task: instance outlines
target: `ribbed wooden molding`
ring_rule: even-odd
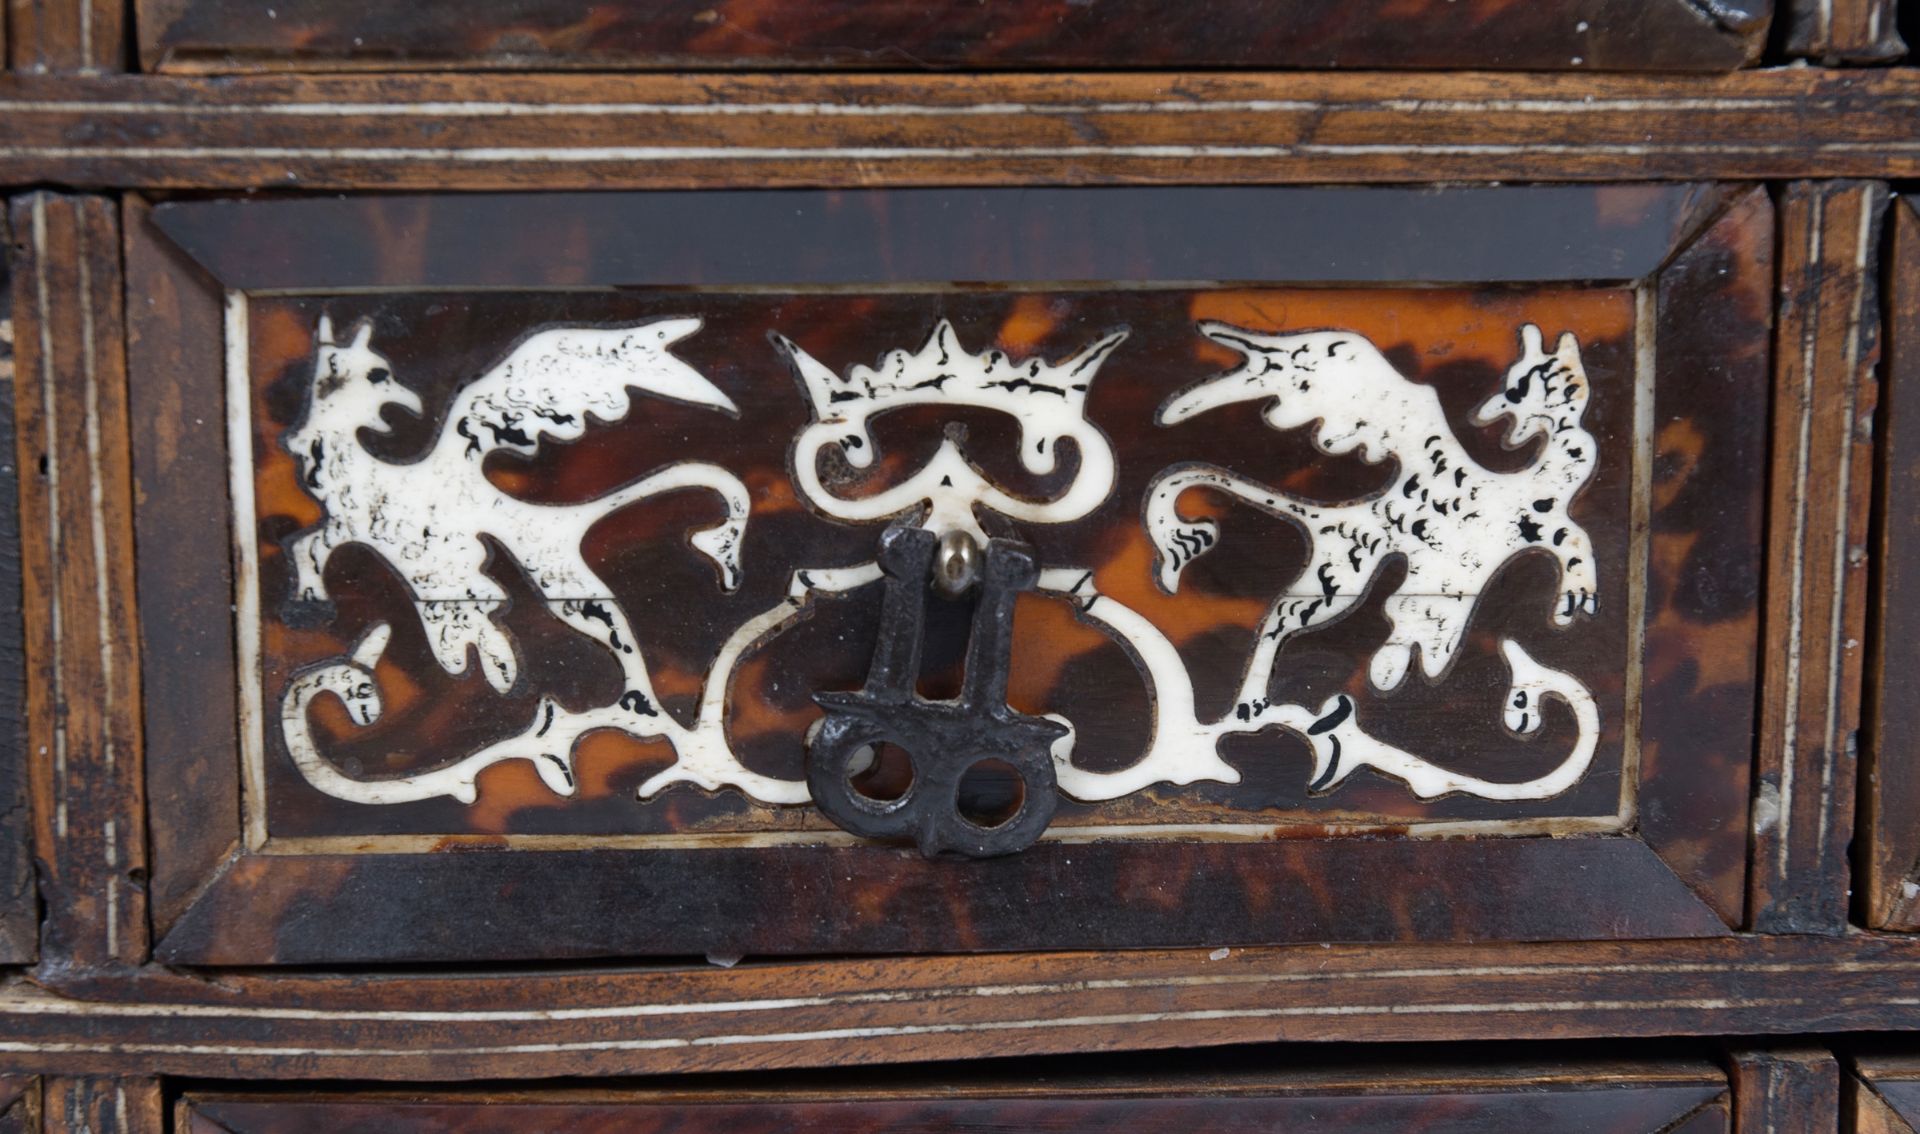
[[[134,636],[133,540],[118,214],[112,200],[36,192],[10,202],[14,245],[17,443],[22,527],[23,613],[27,638],[27,735],[36,857],[43,905],[41,961],[53,971],[137,964],[148,955],[138,653]]]
[[[1718,77],[1404,73],[951,75],[407,75],[267,76],[216,80],[153,76],[0,78],[0,178],[107,188],[455,189],[1217,181],[1249,182],[1877,177],[1920,176],[1920,138],[1912,131],[1920,74],[1910,70],[1824,71],[1807,68],[1740,72]]]
[[[1920,940],[1862,935],[1849,938],[1727,938],[1687,942],[1521,944],[1496,946],[1356,946],[924,957],[642,970],[433,976],[222,973],[215,980],[150,969],[131,976],[75,982],[60,991],[22,982],[0,988],[0,1073],[431,1080],[600,1076],[821,1066],[1284,1041],[1421,1041],[1823,1033],[1920,1027]]]
[[[1868,578],[1875,369],[1879,356],[1878,234],[1888,190],[1880,183],[1815,182],[1790,185],[1779,204],[1779,304],[1777,317],[1767,603],[1763,615],[1763,689],[1749,896],[1749,927],[1762,932],[1845,932],[1849,909],[1848,845],[1852,838]]]

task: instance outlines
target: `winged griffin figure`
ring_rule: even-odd
[[[720,524],[691,534],[691,545],[714,562],[725,590],[736,587],[749,500],[737,476],[715,465],[688,461],[667,466],[591,501],[560,505],[530,503],[499,490],[483,473],[484,460],[498,450],[531,455],[544,440],[578,439],[593,419],[612,423],[632,412],[635,392],[736,414],[732,400],[668,349],[702,325],[697,318],[675,318],[610,328],[562,327],[535,332],[456,396],[428,453],[408,464],[373,457],[358,441],[359,431],[385,432],[382,409],[393,404],[419,414],[423,404],[371,345],[371,324],[362,322],[348,342],[337,341],[330,320],[321,318],[309,404],[283,442],[298,462],[302,485],[326,507],[323,521],[289,541],[296,608],[328,600],[324,571],[333,552],[349,542],[369,546],[404,578],[435,657],[450,674],[464,674],[475,656],[489,685],[505,694],[518,678],[514,642],[492,617],[508,596],[484,571],[488,552],[480,537],[490,536],[523,567],[555,617],[600,643],[620,662],[624,689],[616,704],[575,713],[544,697],[528,730],[445,767],[404,777],[363,781],[347,777],[320,755],[307,723],[307,705],[323,691],[340,696],[357,724],[371,724],[381,711],[371,672],[391,634],[384,624],[371,629],[349,658],[296,677],[283,702],[282,720],[289,749],[304,775],[329,794],[371,802],[395,802],[446,795],[471,803],[478,771],[503,759],[529,758],[552,790],[572,794],[572,744],[584,731],[605,726],[688,744],[688,731],[659,707],[630,618],[581,556],[581,542],[594,523],[638,500],[674,490],[700,488],[718,494],[726,510]]]

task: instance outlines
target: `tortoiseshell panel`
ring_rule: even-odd
[[[268,825],[271,835],[470,834],[628,835],[827,827],[810,808],[761,806],[737,792],[675,787],[643,803],[634,791],[673,759],[670,747],[607,730],[589,735],[577,753],[578,795],[557,796],[524,760],[483,771],[472,807],[444,799],[375,807],[328,798],[305,784],[286,755],[274,708],[296,671],[345,653],[371,624],[393,625],[393,643],[377,671],[386,714],[370,728],[356,728],[336,701],[312,712],[325,756],[365,779],[441,765],[527,727],[543,694],[575,708],[616,700],[621,677],[608,652],[549,614],[525,572],[497,547],[488,571],[513,597],[500,621],[519,642],[522,674],[507,696],[495,695],[475,669],[456,677],[437,664],[393,569],[365,548],[346,547],[325,574],[336,607],[323,619],[294,609],[284,542],[322,517],[281,437],[300,417],[313,379],[316,326],[371,323],[373,346],[425,404],[419,417],[390,410],[391,436],[361,435],[378,460],[415,461],[432,445],[454,395],[534,329],[571,324],[605,327],[696,314],[705,325],[674,350],[740,405],[739,418],[655,398],[571,443],[545,442],[534,457],[495,456],[486,471],[500,489],[540,503],[585,502],[677,460],[704,460],[737,472],[752,496],[739,590],[726,595],[684,534],[719,518],[713,500],[682,492],[616,512],[591,529],[585,559],[632,615],[665,710],[688,722],[716,653],[734,629],[780,600],[793,570],[869,560],[881,525],[837,523],[798,500],[789,469],[789,440],[808,421],[806,401],[769,335],[782,334],[838,370],[920,343],[939,319],[950,319],[964,347],[1058,360],[1115,327],[1131,331],[1094,380],[1086,412],[1119,452],[1118,485],[1094,514],[1071,524],[1018,526],[1046,565],[1088,568],[1102,594],[1143,614],[1179,647],[1205,721],[1227,715],[1267,603],[1306,566],[1306,539],[1292,524],[1192,492],[1182,509],[1218,515],[1224,535],[1171,596],[1158,587],[1140,505],[1154,474],[1199,458],[1316,501],[1359,499],[1389,486],[1397,465],[1319,453],[1302,430],[1274,432],[1246,402],[1171,427],[1154,425],[1154,408],[1172,393],[1233,365],[1234,353],[1195,331],[1205,319],[1263,332],[1336,326],[1368,337],[1408,379],[1435,389],[1467,451],[1490,470],[1519,469],[1537,456],[1465,421],[1518,357],[1521,325],[1575,334],[1595,393],[1586,419],[1601,456],[1571,515],[1594,536],[1603,600],[1596,616],[1553,626],[1558,566],[1548,553],[1521,555],[1496,573],[1474,611],[1467,647],[1439,681],[1415,674],[1390,694],[1368,689],[1365,660],[1385,635],[1381,602],[1399,583],[1390,566],[1349,616],[1285,644],[1270,696],[1313,706],[1345,690],[1381,738],[1473,776],[1508,781],[1536,777],[1562,759],[1575,734],[1564,708],[1548,707],[1544,731],[1524,738],[1500,724],[1506,672],[1494,640],[1512,636],[1546,665],[1575,674],[1597,695],[1602,732],[1592,768],[1573,789],[1546,800],[1498,803],[1458,794],[1423,803],[1398,782],[1364,772],[1322,796],[1309,796],[1309,758],[1299,737],[1278,731],[1228,738],[1222,750],[1242,781],[1158,787],[1103,804],[1065,803],[1055,826],[1218,824],[1399,826],[1428,820],[1611,819],[1622,807],[1635,301],[1624,287],[1559,287],[1519,290],[1485,288],[891,292],[878,294],[521,292],[258,297],[250,302],[248,364],[252,379]],[[1011,702],[1076,722],[1079,764],[1114,771],[1140,758],[1155,700],[1123,644],[1077,616],[1067,598],[1027,595],[1017,611]],[[815,691],[856,687],[864,676],[879,613],[878,587],[822,600],[814,614],[746,655],[729,698],[728,733],[744,764],[766,775],[799,779]],[[859,494],[912,473],[957,429],[968,459],[1016,493],[1047,496],[1074,475],[1070,460],[1044,478],[1020,467],[1012,417],[980,409],[914,405],[876,418],[877,467],[837,470]],[[929,689],[952,693],[965,625],[936,617],[928,650]]]

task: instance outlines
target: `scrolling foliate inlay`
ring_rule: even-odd
[[[1059,788],[1090,820],[1130,796],[1149,809],[1255,776],[1238,738],[1289,736],[1307,752],[1302,799],[1335,797],[1366,768],[1418,799],[1551,800],[1590,774],[1608,714],[1563,647],[1541,661],[1535,636],[1576,642],[1609,604],[1595,536],[1625,541],[1624,522],[1593,533],[1576,515],[1605,453],[1585,419],[1596,397],[1575,331],[1510,322],[1504,371],[1484,367],[1467,410],[1359,330],[1266,330],[1167,311],[1164,326],[1143,326],[1141,293],[1126,325],[1081,316],[1042,346],[957,328],[933,301],[910,339],[899,317],[861,363],[856,303],[829,363],[766,303],[759,337],[729,336],[725,368],[701,363],[702,299],[623,323],[539,320],[469,381],[440,379],[431,398],[387,351],[385,330],[311,300],[310,359],[277,382],[289,426],[270,438],[317,514],[271,538],[280,590],[262,580],[263,618],[342,643],[264,688],[273,738],[307,785],[350,803],[484,802],[494,765],[522,762],[556,798],[580,793],[582,741],[613,733],[661,748],[626,797],[644,809],[681,797],[674,785],[741,795],[776,810],[809,802],[804,773],[761,756],[755,718],[781,717],[787,748],[803,748],[819,715],[753,706],[782,640],[826,611],[879,604],[878,533],[889,524],[1033,542],[1041,569],[1030,602],[1062,604],[1074,624],[1116,646],[1140,678],[1132,691],[1104,690],[1063,666],[1046,689],[1015,679],[1017,707],[1065,727],[1051,751]],[[1496,657],[1461,695],[1518,742],[1524,761],[1451,760],[1450,721],[1387,728],[1410,682],[1447,686],[1463,650]],[[418,662],[388,657],[402,638],[456,682],[471,715],[496,714],[490,728],[448,728],[441,748],[368,755],[388,712],[422,713]],[[1193,573],[1216,557],[1243,582],[1237,666],[1195,662],[1196,634],[1179,615],[1225,606]],[[521,469],[563,470],[605,435],[672,420],[676,440],[616,470],[527,492]],[[1295,656],[1346,620],[1370,644],[1351,649],[1353,678],[1300,697]],[[569,634],[606,658],[619,680],[552,690],[538,652]],[[1250,429],[1303,440],[1337,471],[1213,459],[1264,451]],[[635,549],[599,549],[595,536],[655,499],[679,501]],[[680,659],[658,667],[656,636],[675,623],[697,624],[715,642],[693,670]],[[1105,752],[1104,716],[1132,713],[1145,721],[1131,760]],[[1046,627],[1015,621],[1013,660],[1059,652]],[[672,596],[634,594],[638,561],[682,581]],[[530,590],[549,621],[527,641],[512,593]],[[410,615],[361,595],[345,610],[348,589],[389,593],[402,589]],[[1153,365],[1171,349],[1192,355],[1184,368]],[[1190,445],[1211,420],[1221,444]],[[621,451],[602,444],[593,459],[617,466]],[[787,426],[774,436],[755,415],[777,415]],[[1506,599],[1490,626],[1483,596]],[[856,670],[817,689],[857,684]],[[1129,388],[1100,403],[1107,381]],[[1241,796],[1227,812],[1259,813]]]

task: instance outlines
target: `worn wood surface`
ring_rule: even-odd
[[[1779,69],[1709,78],[1396,73],[921,76],[387,76],[184,78],[0,77],[8,133],[0,145],[0,179],[127,187],[452,189],[1134,182],[1380,182],[1913,176],[1920,166],[1911,108],[1920,91],[1920,71]]]
[[[1769,932],[1842,932],[1849,914],[1847,849],[1853,830],[1856,749],[1867,586],[1867,552],[1879,315],[1875,252],[1886,191],[1879,183],[1797,183],[1786,190],[1780,209],[1780,278],[1771,487],[1768,605],[1763,620],[1765,654],[1749,914],[1751,927]]]
[[[112,0],[6,0],[6,34],[0,43],[13,70],[30,73],[66,72],[79,73],[115,72],[125,70],[127,21],[132,7]]]
[[[1720,71],[1753,61],[1765,40],[1770,4],[1763,0],[1702,6],[1681,0],[1544,0],[1517,8],[1494,1],[1315,0],[1290,4],[1282,17],[1256,0],[1128,0],[1095,6],[1060,0],[985,5],[961,0],[840,0],[828,6],[796,0],[678,0],[621,9],[572,0],[534,0],[493,12],[437,1],[402,8],[341,0],[289,0],[270,9],[234,0],[140,0],[141,55],[148,69],[213,72],[283,69],[829,68],[833,69],[1207,67],[1404,67],[1548,70]]]
[[[145,828],[141,786],[140,690],[134,616],[132,518],[117,209],[104,198],[37,193],[13,199],[10,216],[16,234],[16,401],[23,524],[23,606],[28,638],[28,728],[36,855],[46,916],[41,941],[42,963],[54,967],[134,964],[146,957]]]
[[[1788,54],[1827,63],[1884,64],[1899,60],[1907,50],[1897,23],[1900,5],[1898,0],[1785,0],[1781,17],[1785,22],[1785,49]]]
[[[42,1128],[47,1134],[161,1134],[167,1130],[164,1099],[159,1081],[151,1078],[48,1077],[43,1081]]]
[[[13,282],[9,264],[0,264],[0,964],[33,961],[37,953],[38,913],[32,865],[24,704],[25,686],[24,640],[20,612],[20,529],[18,519],[18,481],[14,439]],[[0,219],[0,238],[11,248],[10,232]]]
[[[739,1081],[698,1086],[607,1091],[445,1092],[423,1098],[362,1092],[237,1096],[197,1091],[184,1097],[182,1130],[207,1134],[505,1134],[510,1131],[642,1132],[849,1134],[937,1134],[950,1131],[1041,1130],[1080,1134],[1113,1129],[1158,1134],[1200,1129],[1231,1134],[1300,1129],[1356,1133],[1415,1129],[1432,1134],[1530,1134],[1561,1131],[1588,1134],[1663,1134],[1679,1123],[1696,1134],[1727,1127],[1695,1122],[1728,1094],[1724,1074],[1709,1064],[1596,1062],[1571,1057],[1555,1064],[1321,1067],[1309,1056],[1287,1072],[1231,1070],[1203,1076],[1158,1071],[1144,1076],[1098,1075],[1035,1067],[1045,1086],[1018,1074],[999,1079],[957,1072],[951,1080],[892,1082],[845,1076],[778,1089]]]
[[[1891,258],[1888,263],[1886,377],[1876,429],[1881,501],[1874,534],[1875,602],[1867,677],[1868,732],[1862,753],[1861,830],[1855,858],[1863,872],[1859,887],[1866,925],[1907,930],[1920,928],[1920,784],[1920,710],[1911,694],[1914,673],[1920,672],[1920,628],[1914,612],[1920,608],[1920,217],[1911,200],[1902,199],[1892,208]]]
[[[1920,944],[1900,936],[1733,938],[1700,941],[1431,946],[1307,946],[1246,950],[902,958],[885,961],[753,962],[737,966],[482,975],[174,975],[153,968],[135,977],[79,979],[59,991],[19,981],[0,990],[0,1069],[76,1073],[405,1080],[568,1077],[908,1062],[932,1059],[1204,1046],[1273,1041],[1425,1041],[1814,1033],[1920,1027],[1912,990],[1920,975]]]
[[[1839,1130],[1841,1074],[1837,1058],[1825,1048],[1805,1044],[1734,1050],[1729,1057],[1734,1099],[1734,1134],[1772,1134],[1789,1131],[1813,1132]]]

